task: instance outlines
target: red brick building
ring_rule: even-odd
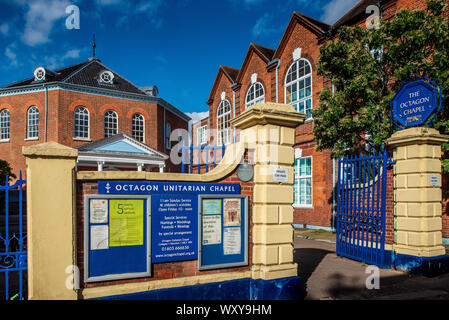
[[[320,56],[320,47],[327,41],[332,39],[339,27],[360,25],[364,26],[371,13],[366,13],[367,6],[380,4],[379,11],[382,18],[386,20],[391,19],[398,10],[406,9],[426,8],[426,0],[362,0],[332,26],[297,12],[294,12],[276,49],[267,48],[251,43],[240,69],[220,66],[207,103],[209,107],[209,123],[211,130],[210,143],[231,143],[239,138],[229,121],[254,103],[273,102],[292,104],[298,111],[308,115],[305,123],[297,127],[295,148],[294,225],[332,229],[335,204],[333,190],[336,183],[336,162],[330,158],[331,150],[320,152],[315,150],[316,144],[313,140],[313,119],[309,111],[319,106],[319,92],[326,86],[330,87],[332,83],[317,74],[317,66]],[[447,225],[447,214],[443,218],[443,223]],[[449,12],[447,7],[445,15]],[[442,236],[448,237],[449,233]]]
[[[158,96],[156,87],[139,88],[101,63],[99,59],[91,58],[81,63],[55,71],[39,67],[35,69],[33,77],[7,86],[0,89],[0,158],[9,162],[14,173],[18,176],[19,171],[25,172],[25,159],[22,155],[22,147],[52,141],[71,147],[75,147],[118,134],[123,133],[152,148],[168,155],[176,141],[169,141],[170,133],[179,128],[188,130],[188,122],[192,119]],[[167,161],[165,171],[170,172],[179,172],[180,168]]]

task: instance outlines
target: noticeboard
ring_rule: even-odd
[[[84,257],[85,267],[84,276],[85,282],[90,282],[151,276],[150,243],[151,196],[113,195],[86,195],[84,199],[85,208],[84,221]]]
[[[202,270],[241,266],[248,265],[248,196],[236,195],[228,195],[224,196],[216,195],[200,195],[199,198],[199,245],[199,269]]]

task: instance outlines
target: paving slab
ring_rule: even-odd
[[[335,252],[335,241],[324,239],[313,240],[304,238],[301,234],[295,234],[294,245],[294,259],[298,266],[298,272],[303,281],[303,292],[305,300],[366,300],[376,299],[383,300],[387,299],[396,300],[444,300],[449,299],[449,274],[433,278],[428,278],[416,275],[412,275],[392,269],[379,269],[379,288],[368,289],[367,282],[372,285],[376,283],[372,279],[373,271],[364,263],[337,256]]]

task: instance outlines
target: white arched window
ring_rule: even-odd
[[[30,139],[34,138],[38,138],[38,134],[39,116],[39,111],[37,107],[36,106],[32,106],[28,109],[27,116],[27,138]]]
[[[104,115],[104,134],[105,138],[118,134],[118,117],[116,112],[111,110],[108,110]]]
[[[245,107],[248,108],[258,103],[265,103],[264,90],[264,89],[261,83],[257,82],[253,83],[247,93]]]
[[[217,112],[217,145],[229,144],[231,141],[231,130],[230,126],[231,114],[231,103],[227,100],[222,100],[218,107]]]
[[[138,141],[143,143],[145,139],[144,140],[145,134],[145,120],[142,114],[137,113],[133,115],[132,120],[132,137]]]
[[[10,111],[7,109],[3,109],[0,113],[0,141],[10,140]]]
[[[165,146],[167,150],[171,149],[171,142],[170,138],[171,134],[171,126],[168,122],[166,125],[165,134]]]
[[[285,81],[285,100],[287,104],[291,104],[299,112],[306,114],[307,118],[308,119],[312,117],[311,113],[312,105],[312,69],[310,63],[304,59],[300,59],[292,64],[288,70]]]
[[[74,111],[74,138],[77,138],[88,139],[89,137],[90,132],[89,113],[88,109],[82,106],[78,106]]]

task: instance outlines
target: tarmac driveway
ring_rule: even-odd
[[[304,295],[306,300],[344,300],[377,299],[400,300],[449,300],[449,274],[433,278],[428,278],[387,269],[380,269],[379,289],[367,289],[366,280],[372,273],[366,273],[367,265],[357,261],[339,257],[335,253],[335,243],[328,241],[305,239],[295,233],[294,246],[294,259],[298,266],[298,272],[303,282]]]

